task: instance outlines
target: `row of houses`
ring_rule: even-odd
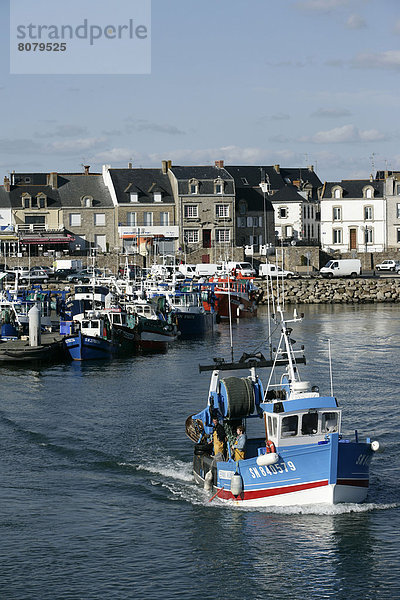
[[[106,164],[100,173],[92,173],[87,165],[82,173],[12,173],[4,178],[4,185],[0,187],[0,248],[2,253],[28,253],[33,256],[60,252],[82,254],[93,248],[105,253],[109,252],[148,255],[179,254],[189,262],[212,262],[229,257],[241,259],[244,253],[266,254],[268,249],[280,242],[296,244],[319,245],[326,251],[339,250],[343,253],[350,250],[376,252],[400,248],[400,172],[378,172],[375,178],[322,183],[312,166],[305,168],[283,168],[279,165],[265,166],[228,166],[217,160],[213,166],[175,166],[169,161],[163,161],[159,168],[125,168],[115,169]]]

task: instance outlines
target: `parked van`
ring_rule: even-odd
[[[196,277],[211,277],[217,274],[223,273],[222,272],[222,266],[218,264],[206,263],[198,263],[195,270]]]
[[[361,274],[361,261],[358,259],[343,259],[339,260],[330,260],[324,267],[320,269],[320,274],[324,277],[330,278],[335,277],[344,277],[346,276],[355,277]]]
[[[277,265],[269,263],[264,263],[259,265],[259,277],[264,279],[268,276],[273,277],[277,277],[291,278],[295,276],[295,273],[292,271],[285,270]]]
[[[187,279],[193,279],[196,275],[196,265],[194,264],[180,264],[178,267],[179,272],[183,274]]]
[[[236,271],[236,274],[240,274],[244,277],[256,277],[256,271],[249,262],[228,262],[227,265],[229,272]]]

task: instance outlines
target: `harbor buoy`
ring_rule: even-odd
[[[204,481],[204,490],[208,492],[211,491],[213,483],[213,475],[211,470],[206,473]]]
[[[243,485],[242,478],[239,473],[236,473],[232,476],[231,481],[230,490],[233,495],[237,496],[242,493],[243,489]]]
[[[382,448],[380,442],[376,440],[371,442],[371,449],[373,452],[377,452],[382,451]]]
[[[272,465],[279,461],[279,455],[275,452],[271,453],[266,453],[261,455],[257,457],[256,462],[258,466],[267,466]]]

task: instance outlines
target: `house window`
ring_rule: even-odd
[[[28,209],[31,207],[31,197],[28,195],[22,197],[22,204],[23,208]]]
[[[396,208],[396,218],[399,219],[400,219],[400,203],[397,203]]]
[[[342,230],[340,229],[333,229],[333,244],[341,244],[342,242]]]
[[[364,235],[365,233],[365,243],[372,243],[373,241],[373,231],[372,227],[366,228],[365,229]]]
[[[44,196],[37,196],[37,204],[38,208],[45,208],[46,206],[46,197]]]
[[[341,209],[341,207],[333,207],[333,220],[336,221],[341,220],[342,216]]]
[[[400,243],[400,228],[398,228],[397,231],[397,243]]]
[[[94,225],[97,226],[105,226],[106,222],[105,221],[105,214],[103,213],[95,213],[94,216]]]
[[[240,227],[246,227],[246,217],[237,217],[237,226]]]
[[[161,202],[162,200],[162,194],[159,192],[155,192],[154,195],[154,202]]]
[[[372,190],[371,188],[367,188],[366,191],[365,197],[367,198],[371,198],[373,197]]]
[[[136,192],[131,192],[130,195],[130,202],[138,202],[138,193]]]
[[[143,224],[146,226],[152,226],[153,224],[153,213],[151,212],[144,212],[143,215]]]
[[[218,218],[225,217],[229,217],[229,205],[227,204],[217,204],[216,207],[216,217]]]
[[[400,184],[397,184],[395,190],[396,195],[400,195]]]
[[[130,226],[136,226],[137,224],[137,213],[135,212],[128,212],[127,215],[127,225]]]
[[[161,212],[160,215],[160,225],[164,226],[168,226],[169,224],[169,213],[167,212]]]
[[[341,189],[338,188],[334,190],[334,196],[335,198],[339,198],[343,197],[341,195]]]
[[[71,213],[69,216],[69,223],[71,227],[80,227],[81,225],[81,214],[79,213]]]
[[[25,177],[24,180],[25,183],[31,183],[31,178],[29,177]]]
[[[306,212],[307,208],[304,204],[303,211],[303,215],[305,219],[306,217]]]
[[[189,183],[189,193],[192,194],[197,194],[199,185],[197,181],[195,180],[191,180]]]
[[[95,247],[101,251],[104,252],[106,252],[106,236],[104,235],[95,235]]]
[[[184,238],[185,242],[189,244],[194,243],[198,243],[199,241],[199,231],[197,230],[184,230]]]
[[[240,203],[239,210],[239,214],[241,215],[245,215],[246,213],[246,206],[243,202],[241,205]]]
[[[187,218],[197,218],[198,216],[198,205],[192,204],[185,204],[184,207],[184,217]]]
[[[222,184],[219,183],[215,185],[215,194],[222,194]]]
[[[278,217],[282,219],[287,218],[288,215],[288,211],[286,207],[282,207],[278,208]]]
[[[364,220],[372,220],[373,218],[373,211],[372,206],[365,206],[364,209]]]
[[[230,241],[230,230],[228,229],[217,229],[216,232],[216,242],[219,243],[229,243]]]

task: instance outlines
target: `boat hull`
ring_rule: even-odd
[[[103,360],[112,358],[118,352],[118,345],[112,341],[102,338],[94,337],[87,335],[82,335],[79,331],[79,333],[69,336],[64,339],[64,344],[67,351],[72,360],[78,361],[91,360]]]
[[[319,504],[358,503],[364,501],[367,497],[369,481],[369,464],[373,453],[368,443],[342,443],[336,434],[331,437],[328,443],[279,449],[277,462],[268,466],[259,466],[255,457],[239,461],[237,466],[242,482],[242,492],[236,497],[230,491],[231,479],[236,470],[236,463],[231,460],[214,464],[212,457],[206,454],[194,455],[194,476],[197,483],[204,485],[206,473],[211,470],[213,474],[213,491],[221,501],[229,501],[238,505],[258,507]]]
[[[176,313],[178,328],[181,338],[186,338],[200,336],[204,335],[213,331],[216,320],[216,314],[209,312],[201,312],[197,313],[191,312],[186,313]]]

